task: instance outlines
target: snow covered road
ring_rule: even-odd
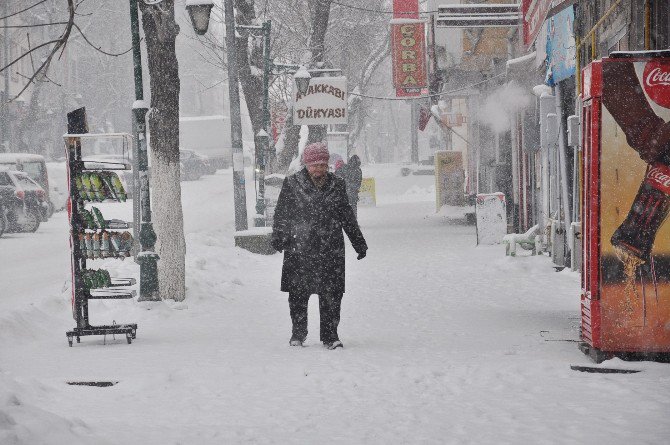
[[[278,291],[282,256],[260,256],[232,247],[233,218],[230,170],[182,185],[187,239],[187,302],[142,304],[131,301],[99,302],[91,306],[92,322],[138,322],[137,340],[128,346],[123,338],[86,337],[69,349],[64,332],[72,327],[68,290],[62,291],[69,271],[65,214],[59,213],[36,234],[0,238],[0,444],[175,444],[274,443],[283,444],[500,443],[664,443],[670,435],[670,367],[666,364],[611,361],[606,365],[644,370],[632,375],[583,374],[570,370],[570,364],[592,364],[577,350],[579,275],[568,272],[555,273],[547,257],[505,257],[503,246],[475,246],[474,228],[434,214],[432,177],[401,177],[398,169],[375,168],[380,206],[359,209],[360,222],[370,248],[366,259],[357,261],[351,248],[347,254],[347,290],[343,302],[340,336],[345,348],[328,352],[318,342],[318,305],[315,297],[310,303],[310,333],[305,348],[289,348],[290,322],[286,295]],[[64,383],[73,380],[108,380],[120,382],[109,388],[73,387]],[[137,273],[137,266],[129,261],[106,263],[120,274]]]

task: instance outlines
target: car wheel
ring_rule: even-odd
[[[42,220],[42,216],[39,210],[32,209],[27,212],[26,216],[27,222],[21,226],[21,232],[36,232],[39,227]]]
[[[49,200],[48,204],[48,208],[46,213],[47,217],[45,218],[49,219],[52,217],[55,211],[55,207],[53,203]]]

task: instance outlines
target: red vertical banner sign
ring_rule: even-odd
[[[421,95],[421,90],[427,86],[425,26],[419,19],[418,0],[394,0],[393,7],[394,16],[391,25],[393,81],[397,97],[412,97]]]
[[[551,8],[552,0],[522,0],[521,8],[522,12],[523,30],[523,36],[525,47],[530,47],[535,40]]]

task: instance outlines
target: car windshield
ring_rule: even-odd
[[[22,188],[26,189],[30,189],[30,190],[39,188],[39,185],[37,184],[28,177],[23,175],[17,175],[17,178],[19,183]]]
[[[14,163],[0,163],[0,171],[16,170],[16,164]]]
[[[44,173],[44,165],[40,162],[23,162],[23,170],[30,178],[39,182],[43,179]]]

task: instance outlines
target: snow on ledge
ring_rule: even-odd
[[[136,100],[133,102],[132,109],[148,109],[149,107],[149,105],[147,101],[143,100]]]
[[[213,5],[213,0],[186,0],[185,7],[191,6],[210,5],[214,6]]]
[[[506,62],[506,66],[508,67],[512,67],[519,64],[523,64],[535,59],[536,57],[536,51],[533,51],[533,52],[517,58],[511,59]]]
[[[427,23],[427,19],[422,19],[402,18],[393,18],[388,22],[392,25],[412,24],[416,24]]]

